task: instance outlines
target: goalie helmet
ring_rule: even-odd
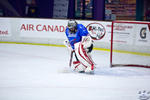
[[[67,27],[68,27],[70,31],[75,31],[77,27],[77,22],[74,20],[72,19],[68,21],[68,23]]]

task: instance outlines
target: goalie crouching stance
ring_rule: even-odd
[[[82,72],[89,73],[93,73],[94,71],[94,63],[90,55],[91,52],[93,48],[93,41],[90,36],[86,28],[86,27],[81,24],[76,24],[78,23],[74,20],[69,20],[68,23],[66,30],[66,32],[65,32],[68,39],[69,40],[65,40],[64,43],[69,49],[70,51],[71,49],[71,55],[73,55],[70,59],[71,59],[70,62],[71,63],[73,62],[72,66],[70,65],[73,69],[73,70],[81,73]],[[72,61],[72,58],[73,56],[77,59],[74,61]],[[73,54],[74,52],[74,55]]]

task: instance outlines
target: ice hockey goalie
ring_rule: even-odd
[[[74,58],[76,59],[74,61],[70,61],[72,62],[72,66],[71,67],[73,70],[81,73],[82,72],[89,73],[93,73],[95,68],[94,62],[93,61],[91,57],[91,52],[93,48],[93,41],[88,32],[86,28],[86,27],[81,24],[79,24],[74,20],[69,20],[68,23],[65,33],[66,33],[67,40],[64,41],[64,43],[69,49],[72,53]]]

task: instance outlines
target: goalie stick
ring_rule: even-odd
[[[69,67],[71,67],[72,63],[73,55],[74,51],[71,51],[69,63]]]

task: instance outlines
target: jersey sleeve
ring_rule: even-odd
[[[65,33],[68,38],[68,28],[66,28]]]
[[[79,28],[81,36],[87,36],[89,34],[86,27],[81,24],[79,24]]]
[[[75,39],[73,37],[69,37],[69,29],[67,27],[65,33],[70,45],[71,45],[72,49],[74,49],[74,43]]]

